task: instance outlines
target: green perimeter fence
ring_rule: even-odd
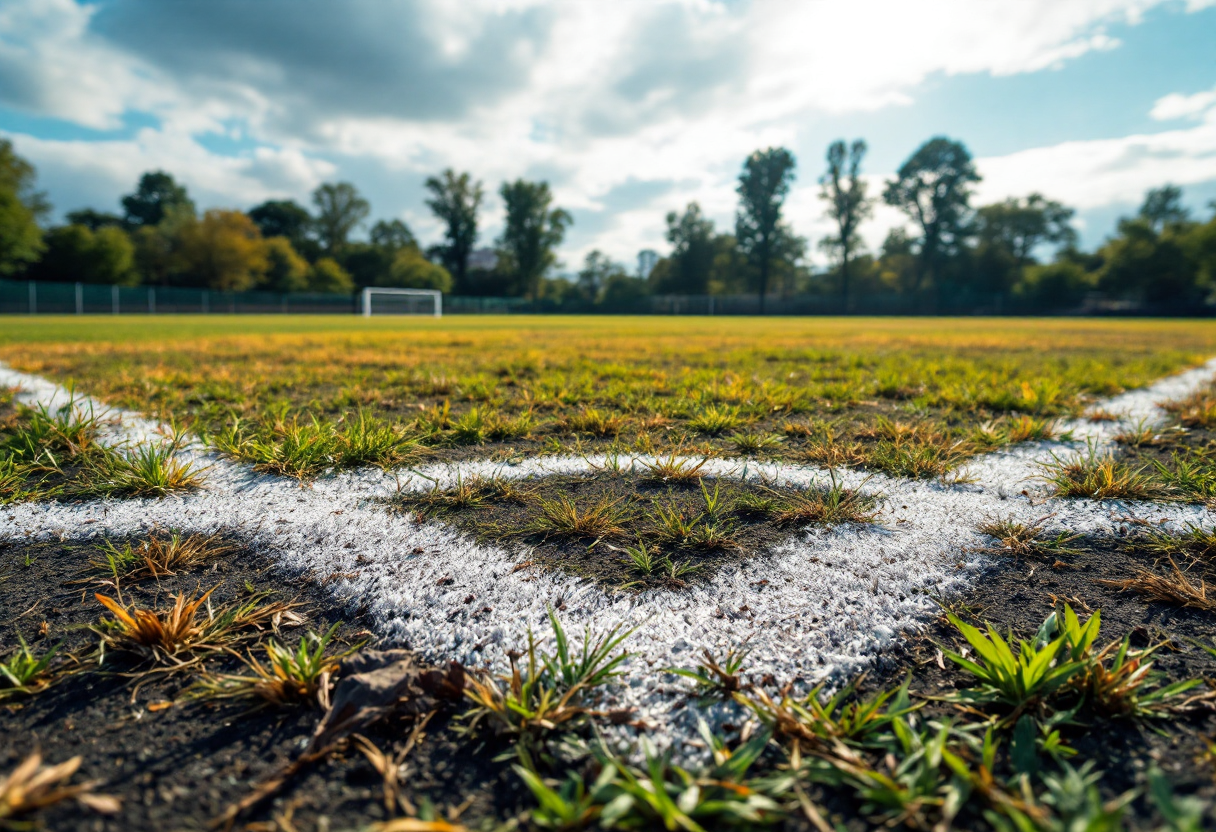
[[[357,303],[352,296],[318,293],[231,292],[175,287],[125,287],[77,283],[73,284],[43,282],[0,281],[0,314],[130,314],[269,313],[354,313]]]
[[[819,295],[769,296],[762,305],[757,295],[691,296],[655,295],[614,302],[531,300],[519,298],[444,296],[443,314],[622,314],[645,315],[867,315],[892,316],[929,315],[1096,315],[1209,317],[1215,312],[1212,306],[1161,304],[1150,306],[1109,300],[1097,294],[1087,297],[1083,303],[1057,307],[1034,304],[1005,295],[952,291],[919,296],[880,294],[852,298],[846,306],[839,297]],[[358,295],[316,293],[228,292],[194,288],[141,286],[125,287],[102,285],[0,280],[0,314],[355,314],[360,311]]]

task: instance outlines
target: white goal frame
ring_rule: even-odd
[[[433,317],[442,318],[442,291],[435,290],[372,287],[367,287],[362,290],[360,301],[360,314],[364,317],[372,317],[372,306],[371,301],[374,294],[392,295],[421,296],[429,297],[433,299],[434,308]]]

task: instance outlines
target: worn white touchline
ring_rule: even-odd
[[[477,543],[445,526],[386,511],[382,501],[400,488],[419,489],[484,472],[513,477],[583,472],[608,464],[606,458],[538,457],[513,466],[472,461],[394,475],[375,470],[345,472],[308,485],[253,472],[249,466],[218,458],[196,444],[182,452],[210,465],[201,491],[162,499],[14,505],[0,510],[0,538],[41,537],[88,538],[136,533],[155,527],[195,531],[234,530],[290,567],[313,572],[343,601],[368,609],[385,639],[409,646],[431,659],[501,666],[505,649],[523,644],[529,625],[544,633],[546,610],[557,607],[567,627],[638,627],[627,646],[637,653],[614,697],[618,706],[638,708],[640,718],[668,728],[666,740],[695,737],[694,709],[673,710],[676,685],[656,668],[694,664],[702,648],[720,651],[747,642],[751,671],[809,683],[857,671],[897,635],[922,625],[933,606],[926,593],[958,593],[986,564],[976,526],[987,517],[1009,517],[1027,523],[1052,514],[1052,525],[1083,533],[1110,532],[1129,516],[1177,528],[1186,523],[1210,525],[1214,517],[1202,507],[1046,499],[1037,477],[1045,460],[1078,452],[1078,443],[1030,443],[974,459],[964,468],[970,482],[955,486],[840,471],[845,484],[882,495],[878,525],[807,531],[769,553],[723,569],[706,583],[681,592],[608,593],[587,581],[535,569],[515,569],[524,557]],[[1070,422],[1073,437],[1105,449],[1117,431],[1139,421],[1159,422],[1165,415],[1155,404],[1184,396],[1213,379],[1216,361],[1103,402],[1101,409],[1124,416],[1119,422]],[[710,460],[706,473],[739,477],[764,477],[799,487],[825,479],[827,471],[807,466]],[[57,406],[70,400],[67,391],[43,379],[0,367],[0,385],[20,388],[19,401]],[[131,413],[115,413],[106,441],[146,441],[159,426]],[[640,457],[615,461],[626,466],[648,461]]]

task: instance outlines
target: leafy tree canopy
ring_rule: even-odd
[[[374,224],[368,237],[373,245],[395,251],[408,247],[417,248],[417,240],[406,224],[397,218],[389,221],[381,220]]]
[[[125,221],[132,227],[158,225],[172,209],[194,211],[194,203],[189,197],[185,187],[177,183],[171,175],[163,171],[153,171],[142,174],[135,192],[122,198],[121,202],[125,212]]]
[[[417,248],[407,246],[401,248],[395,256],[388,274],[376,284],[382,286],[402,288],[432,289],[447,293],[451,291],[453,286],[453,279],[450,273],[440,265],[430,262]]]
[[[40,256],[44,249],[39,221],[51,208],[44,195],[34,190],[36,174],[34,166],[14,152],[12,143],[6,139],[0,139],[0,277],[18,273]]]
[[[52,229],[45,235],[46,251],[39,262],[29,272],[32,279],[56,282],[77,282],[131,286],[139,283],[139,275],[134,266],[134,246],[124,230],[114,226],[105,226],[95,231],[83,225],[73,224]]]
[[[1146,193],[1145,199],[1138,213],[1139,218],[1144,220],[1157,231],[1161,231],[1168,225],[1186,223],[1189,219],[1189,212],[1182,203],[1182,190],[1177,186],[1168,184],[1159,188],[1151,189]]]
[[[317,210],[315,228],[325,251],[332,255],[345,246],[351,233],[364,221],[370,212],[370,205],[350,182],[325,183],[314,190],[312,198]]]
[[[454,278],[456,292],[464,292],[467,286],[468,258],[476,243],[478,232],[478,220],[477,213],[484,195],[481,183],[473,180],[468,172],[457,174],[450,167],[438,177],[431,177],[426,180],[425,186],[432,196],[425,202],[444,226],[444,243],[432,248],[431,252],[437,257]]]
[[[301,251],[301,243],[309,237],[313,230],[313,218],[307,209],[293,200],[268,200],[253,208],[247,213],[265,238],[285,237],[297,251]]]
[[[529,182],[522,179],[502,184],[500,192],[506,207],[506,223],[498,242],[507,270],[513,274],[515,284],[534,300],[538,299],[541,281],[556,262],[556,247],[561,244],[566,230],[573,220],[569,213],[562,209],[552,207],[552,195],[547,182]]]
[[[795,158],[785,147],[754,151],[745,162],[737,187],[740,203],[736,218],[736,237],[739,248],[756,267],[758,274],[758,289],[763,310],[763,299],[767,292],[771,267],[782,218],[782,206],[794,178]]]
[[[941,270],[945,258],[957,251],[969,229],[971,186],[981,180],[970,154],[962,143],[943,137],[934,137],[921,146],[899,169],[895,178],[887,183],[883,196],[886,203],[903,211],[917,224],[921,235],[918,267],[913,291],[919,290],[927,273]]]

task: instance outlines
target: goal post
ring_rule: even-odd
[[[425,315],[442,318],[442,293],[437,290],[367,287],[362,290],[360,300],[360,314],[364,317],[370,317],[374,314]]]

